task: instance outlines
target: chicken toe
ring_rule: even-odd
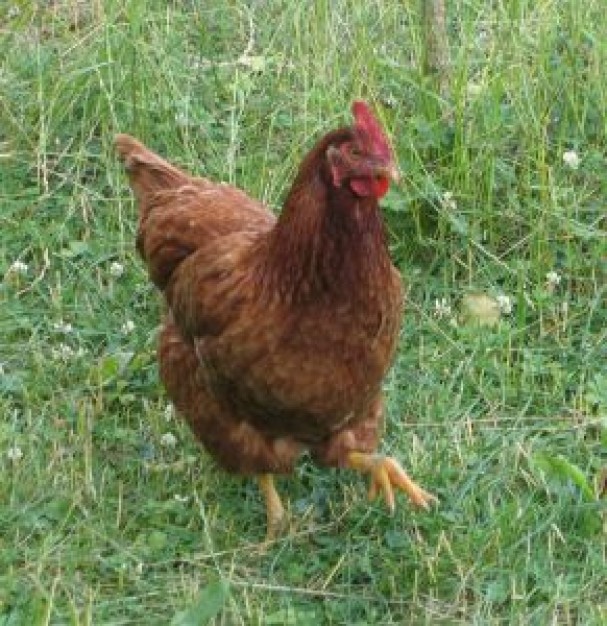
[[[349,452],[347,459],[347,466],[358,471],[369,473],[371,477],[369,496],[372,500],[380,492],[383,496],[386,504],[392,513],[395,508],[394,488],[404,491],[415,505],[427,509],[433,503],[439,502],[437,498],[423,489],[413,481],[394,458],[380,455],[357,452]]]
[[[258,476],[258,480],[259,486],[264,496],[266,505],[267,523],[266,541],[271,541],[277,538],[280,534],[284,526],[285,520],[285,511],[279,495],[275,488],[273,474],[263,474]]]

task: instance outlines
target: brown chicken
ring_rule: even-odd
[[[137,247],[156,286],[163,292],[169,309],[159,342],[160,375],[171,399],[209,453],[226,471],[257,476],[266,500],[268,537],[273,537],[284,519],[284,510],[271,475],[289,473],[304,449],[321,465],[354,469],[371,475],[370,497],[381,491],[391,511],[394,507],[394,488],[405,491],[416,505],[427,507],[435,498],[410,479],[396,460],[376,453],[383,415],[381,382],[393,359],[401,320],[403,295],[400,276],[390,261],[378,202],[397,175],[392,150],[378,121],[365,103],[358,101],[353,106],[354,125],[327,133],[304,158],[278,219],[263,205],[234,187],[193,177],[177,169],[128,135],[117,135],[116,146],[126,168],[140,210]]]

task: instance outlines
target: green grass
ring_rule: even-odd
[[[422,41],[417,3],[371,1],[228,3],[129,1],[37,3],[23,0],[0,7],[0,472],[0,624],[169,624],[202,623],[204,613],[217,624],[607,624],[606,508],[600,485],[607,463],[607,80],[607,19],[602,0],[448,2],[453,62],[452,97],[441,102],[430,79],[421,75]],[[277,208],[301,157],[317,135],[346,120],[351,99],[362,96],[375,102],[394,141],[404,179],[385,201],[393,254],[410,288],[398,360],[386,383],[389,419],[383,447],[400,458],[418,480],[441,497],[441,506],[429,513],[413,511],[403,497],[393,518],[379,503],[368,505],[360,476],[317,469],[304,459],[293,478],[278,481],[293,514],[293,533],[263,551],[263,503],[254,485],[222,474],[169,412],[157,375],[154,352],[161,305],[134,251],[135,208],[111,146],[115,131],[130,132],[193,171],[237,184]],[[513,309],[494,325],[479,326],[461,316],[462,303],[475,294],[510,297]],[[575,149],[581,160],[577,170],[567,166],[561,155]],[[167,431],[177,436],[176,447],[162,446]],[[547,272],[558,272],[560,284],[547,285]]]

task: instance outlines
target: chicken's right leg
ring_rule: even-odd
[[[267,527],[266,540],[270,541],[275,539],[282,529],[285,516],[285,511],[283,505],[274,485],[273,474],[262,474],[257,477],[260,488],[265,498],[267,518]]]
[[[438,502],[437,498],[423,489],[413,481],[401,466],[396,459],[380,455],[353,451],[347,455],[347,467],[369,474],[371,478],[369,496],[372,500],[378,493],[382,493],[389,510],[393,513],[395,506],[394,488],[404,491],[416,506],[428,509],[431,504]]]

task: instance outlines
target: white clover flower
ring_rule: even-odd
[[[11,446],[7,451],[7,455],[8,459],[14,463],[19,462],[23,457],[23,453],[21,449],[17,446]]]
[[[135,329],[135,325],[133,321],[132,320],[128,320],[122,325],[121,330],[124,335],[131,333]]]
[[[469,97],[473,98],[481,94],[483,90],[483,85],[470,81],[466,84],[466,93]]]
[[[170,422],[173,418],[174,414],[174,409],[172,404],[167,404],[164,410],[164,417],[166,422]]]
[[[122,276],[124,272],[124,265],[118,262],[112,262],[109,269],[110,273],[114,278],[118,278]]]
[[[562,156],[563,163],[568,167],[574,170],[578,169],[580,162],[580,158],[576,151],[570,150],[572,151],[565,151]]]
[[[51,355],[55,360],[59,360],[66,361],[72,358],[81,357],[86,354],[86,350],[80,346],[75,350],[69,345],[65,343],[60,343],[55,347],[51,348]]]
[[[457,203],[452,192],[446,191],[441,194],[440,199],[441,206],[445,209],[452,211],[457,210]]]
[[[183,112],[179,112],[175,115],[174,120],[175,118],[175,123],[179,126],[188,126],[190,123],[190,119],[187,114]]]
[[[439,319],[446,317],[451,316],[452,310],[451,306],[447,298],[442,298],[440,299],[435,299],[434,316]]]
[[[28,265],[20,260],[17,260],[12,263],[8,270],[8,274],[19,274],[23,275],[28,273]]]
[[[161,436],[160,441],[161,446],[168,448],[174,448],[177,442],[177,439],[174,434],[170,432],[166,432]]]
[[[480,28],[477,37],[477,42],[482,45],[483,44],[489,39],[490,35],[490,33],[488,29],[483,27],[484,28]]]
[[[71,333],[73,330],[72,324],[68,323],[67,323],[62,320],[60,320],[60,321],[53,324],[53,329],[57,332],[67,334]]]
[[[501,313],[505,315],[509,315],[512,311],[512,301],[510,297],[503,294],[498,294],[495,299]]]
[[[54,358],[58,360],[66,360],[74,356],[74,350],[69,345],[64,343],[60,343],[56,348],[51,348],[51,353]]]
[[[549,289],[555,289],[561,282],[561,276],[555,270],[547,272],[546,277],[546,282]]]

